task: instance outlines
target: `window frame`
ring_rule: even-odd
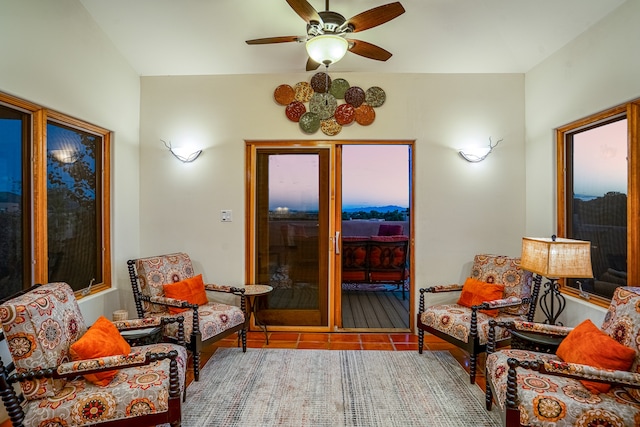
[[[98,214],[101,220],[99,237],[102,262],[102,282],[92,284],[89,294],[83,295],[81,290],[75,290],[78,299],[112,287],[111,260],[111,146],[112,131],[87,122],[4,93],[0,92],[0,103],[31,115],[31,136],[30,159],[23,159],[24,168],[31,177],[30,193],[26,199],[30,201],[29,206],[22,207],[26,214],[30,216],[29,236],[25,236],[25,245],[29,247],[30,258],[28,263],[31,268],[24,280],[23,288],[27,288],[35,283],[47,283],[49,279],[48,274],[47,206],[47,147],[46,128],[49,121],[57,123],[99,136],[102,140],[101,162],[95,166],[100,168],[100,188],[97,188],[97,194],[99,210]]]
[[[640,212],[640,98],[578,120],[558,128],[555,130],[557,167],[557,234],[561,237],[567,237],[567,159],[567,138],[578,131],[609,122],[617,117],[626,116],[628,132],[627,145],[627,259],[627,283],[635,283],[640,276],[640,225],[633,222],[632,218],[637,218]],[[589,303],[605,308],[610,305],[610,299],[591,294],[586,300],[578,290],[567,286],[561,286],[561,292],[574,297],[582,299]]]

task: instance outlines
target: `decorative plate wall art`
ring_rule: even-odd
[[[374,108],[382,106],[386,99],[386,94],[382,88],[374,86],[365,90],[357,86],[351,86],[347,80],[340,78],[332,80],[326,73],[320,72],[313,75],[310,82],[299,82],[292,86],[283,83],[274,90],[274,98],[277,103],[285,107],[285,115],[291,121],[297,123],[304,133],[311,134],[320,130],[328,136],[335,136],[346,126],[356,123],[363,126],[367,126],[374,122],[376,115]]]

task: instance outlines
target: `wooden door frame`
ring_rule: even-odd
[[[335,214],[329,216],[328,232],[329,238],[329,255],[333,262],[328,262],[328,275],[330,283],[329,301],[328,326],[268,326],[271,331],[325,332],[339,332],[341,325],[341,257],[336,252],[336,232],[341,232],[341,196],[341,176],[337,176],[336,169],[341,161],[341,150],[336,147],[344,145],[406,145],[410,147],[409,206],[410,215],[409,220],[409,271],[411,287],[409,291],[409,323],[411,332],[415,332],[415,298],[413,290],[415,271],[414,249],[415,237],[414,223],[415,189],[415,140],[280,140],[276,141],[254,140],[245,140],[245,283],[252,283],[256,274],[255,267],[255,250],[256,228],[254,223],[256,190],[252,183],[256,168],[256,153],[257,149],[330,148],[329,174],[329,196],[328,209]],[[252,329],[258,330],[252,319]]]

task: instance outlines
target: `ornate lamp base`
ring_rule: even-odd
[[[540,299],[540,307],[546,318],[544,323],[554,325],[562,325],[562,323],[557,321],[558,317],[564,310],[566,303],[564,296],[560,292],[560,287],[557,279],[550,278],[549,281],[544,284],[545,289]]]

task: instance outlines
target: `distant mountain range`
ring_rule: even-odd
[[[377,211],[382,213],[387,212],[399,211],[402,212],[408,208],[395,205],[386,205],[388,206],[364,207],[361,206],[357,207],[343,207],[342,212],[352,213],[353,212],[357,212],[364,211],[362,212]]]

